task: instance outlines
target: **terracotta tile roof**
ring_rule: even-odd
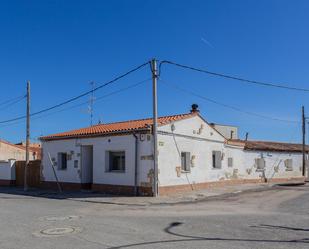
[[[125,132],[129,132],[145,130],[150,130],[153,123],[152,117],[151,118],[143,119],[126,121],[113,123],[101,124],[96,125],[89,127],[78,129],[60,133],[44,136],[39,139],[44,140],[52,140],[72,138],[86,137],[90,137],[103,135],[108,134],[117,134]],[[198,115],[198,113],[192,113],[182,114],[169,116],[159,117],[158,120],[158,125],[161,126],[172,122],[181,120],[189,118]]]
[[[281,142],[267,141],[258,141],[246,140],[248,141],[237,139],[232,139],[234,140],[229,140],[228,139],[227,144],[233,145],[240,146],[244,147],[244,150],[250,150],[254,151],[255,150],[264,151],[268,151],[289,152],[302,152],[302,144],[288,143]],[[306,151],[309,151],[309,146],[306,146]]]

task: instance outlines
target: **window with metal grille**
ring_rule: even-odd
[[[58,152],[58,163],[57,161],[58,170],[66,170],[67,168],[67,153],[60,152],[59,154]]]
[[[222,155],[221,151],[212,151],[212,167],[215,169],[221,169],[222,165]]]
[[[183,171],[190,172],[191,167],[190,156],[190,152],[181,152],[181,170]]]
[[[120,172],[124,172],[125,170],[125,151],[121,151],[113,152],[115,151],[110,151],[108,152],[109,160],[109,171]]]

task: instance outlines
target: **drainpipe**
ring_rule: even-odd
[[[138,137],[134,132],[133,135],[135,139],[135,164],[134,181],[134,195],[137,196],[138,196],[138,185],[137,181],[138,173]]]

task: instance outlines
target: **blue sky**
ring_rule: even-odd
[[[56,104],[90,89],[90,82],[95,81],[99,85],[154,57],[160,60],[169,60],[198,67],[257,80],[283,83],[297,87],[309,88],[308,66],[309,62],[309,15],[309,1],[295,1],[279,0],[191,1],[76,1],[4,1],[0,2],[0,103],[8,99],[20,96],[25,93],[27,79],[31,81],[32,112]],[[197,98],[164,85],[164,82],[171,83],[204,96],[246,111],[277,118],[300,121],[301,106],[305,105],[309,113],[309,94],[278,89],[247,85],[243,83],[183,70],[165,64],[162,70],[162,80],[159,84],[159,115],[165,115],[188,112],[192,103],[198,103],[202,114],[208,121],[239,126],[241,138],[248,131],[250,139],[259,139],[289,141],[300,141],[300,124],[268,120],[240,113]],[[147,81],[142,84],[130,89],[97,101],[94,106],[94,122],[108,122],[148,117],[152,115],[151,82]],[[86,102],[89,96],[54,111],[48,116],[32,119],[31,136],[33,140],[41,135],[87,126],[90,121],[87,111],[87,104],[59,112],[53,113]],[[150,69],[146,68],[118,82],[95,93],[97,98],[150,78]],[[15,142],[25,139],[25,121],[8,124],[0,124],[0,137]],[[0,106],[0,121],[25,114],[25,100],[10,107],[4,109]]]

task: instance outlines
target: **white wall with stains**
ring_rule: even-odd
[[[190,118],[159,127],[158,132],[158,154],[159,176],[159,186],[168,186],[211,182],[234,179],[261,179],[264,175],[267,179],[301,177],[301,153],[280,153],[276,152],[244,151],[242,147],[225,144],[225,138],[198,116]],[[43,149],[42,172],[45,181],[56,181],[48,156],[48,152],[56,163],[58,152],[64,152],[71,156],[66,170],[58,170],[56,165],[57,176],[61,182],[81,183],[82,174],[81,167],[81,145],[93,145],[93,184],[105,184],[134,186],[135,158],[135,139],[133,135],[129,135],[109,136],[90,138],[43,141],[42,145]],[[148,134],[138,134],[138,186],[151,186],[153,171],[153,137]],[[125,151],[126,168],[125,172],[108,172],[105,157],[107,151]],[[189,172],[180,172],[181,161],[180,152],[190,152],[191,158],[191,168]],[[221,162],[221,168],[213,168],[212,161],[212,151],[220,151],[222,155]],[[257,169],[256,159],[263,157],[265,161],[265,173]],[[287,169],[284,163],[286,159],[292,159],[293,169]],[[228,158],[232,158],[232,165],[228,165]]]
[[[265,176],[268,179],[301,177],[302,153],[286,153],[258,151],[244,151],[242,147],[227,145],[222,137],[217,133],[206,123],[198,117],[188,120],[178,121],[171,125],[167,125],[159,129],[159,134],[158,138],[159,146],[159,186],[168,186],[190,184],[212,182],[224,180],[247,179],[260,179]],[[190,152],[192,158],[190,172],[181,172],[179,175],[179,168],[181,165],[181,152]],[[222,151],[221,169],[213,168],[212,163],[212,151]],[[258,169],[256,163],[256,158],[264,158],[266,167],[264,172]],[[286,169],[285,162],[286,159],[292,159],[293,165],[293,169]],[[232,158],[232,165],[228,166],[228,158]],[[200,133],[196,132],[200,126],[204,128]]]
[[[67,161],[67,170],[61,170],[55,165],[56,172],[60,182],[81,183],[82,175],[81,166],[82,168],[81,159],[82,155],[81,150],[81,146],[85,145],[89,145],[93,146],[93,183],[98,184],[109,184],[134,186],[135,158],[135,137],[132,135],[123,135],[121,136],[98,137],[92,138],[72,139],[48,141],[43,141],[42,145],[43,149],[42,168],[42,174],[45,181],[55,181],[55,180],[48,154],[50,154],[53,160],[57,165],[57,157],[60,152],[69,154],[71,159]],[[107,163],[105,157],[107,151],[125,151],[125,161],[126,167],[125,172],[109,172],[106,163]],[[152,161],[148,156],[148,159],[138,160],[138,181],[139,185],[144,184],[149,181],[148,174],[152,166]],[[152,155],[151,137],[145,136],[142,140],[138,134],[138,159],[145,155]],[[79,161],[77,163],[73,161]]]

